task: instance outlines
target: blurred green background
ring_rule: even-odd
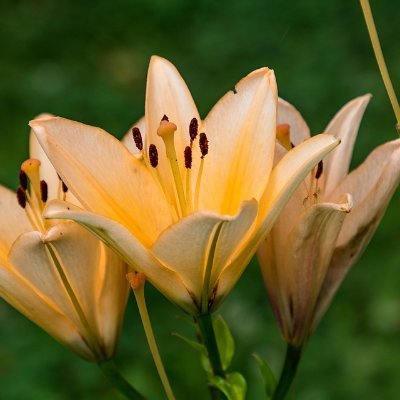
[[[265,65],[275,69],[281,96],[299,107],[315,134],[322,130],[337,110],[351,98],[369,92],[374,95],[362,124],[353,162],[357,166],[375,146],[396,137],[393,116],[373,57],[358,1],[280,0],[200,0],[194,1],[174,0],[54,1],[48,0],[4,1],[0,3],[0,116],[2,121],[0,133],[0,183],[15,189],[20,164],[27,156],[28,120],[45,111],[102,127],[119,137],[143,114],[147,63],[152,54],[162,55],[174,62],[186,80],[203,116],[218,99],[249,71]],[[397,193],[369,247],[341,288],[334,303],[307,347],[291,399],[300,400],[357,399],[396,399],[400,390],[399,368],[400,358],[400,248],[398,241],[400,224],[399,197]],[[2,301],[0,307],[0,400],[119,399],[96,367],[78,359]],[[250,353],[257,352],[267,358],[276,372],[280,369],[284,350],[261,283],[257,265],[254,261],[220,311],[233,330],[238,349],[233,367],[242,370],[249,382],[249,399],[262,399],[262,382]],[[203,373],[196,353],[171,335],[171,331],[191,334],[180,312],[148,286],[147,295],[154,326],[173,386],[179,399],[207,399]],[[117,362],[128,379],[152,399],[163,398],[163,393],[152,363],[134,302],[130,301]],[[372,4],[394,84],[400,85],[400,53],[398,45],[400,5],[394,0],[379,0]]]

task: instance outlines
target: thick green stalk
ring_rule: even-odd
[[[223,369],[216,338],[212,322],[211,314],[204,314],[197,317],[196,318],[201,334],[205,346],[207,350],[209,359],[211,364],[214,375],[218,376],[225,377],[225,373]]]
[[[301,358],[302,351],[302,347],[295,347],[289,344],[288,343],[284,364],[279,380],[272,396],[271,400],[281,400],[285,399],[296,373],[299,362]]]
[[[143,396],[133,387],[124,379],[117,369],[113,361],[109,360],[110,361],[99,362],[98,365],[104,374],[108,379],[115,389],[117,390],[128,399],[133,400],[145,400],[145,397]]]

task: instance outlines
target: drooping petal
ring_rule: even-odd
[[[310,130],[307,124],[298,110],[292,105],[286,101],[278,97],[278,105],[277,124],[289,124],[290,128],[290,137],[291,141],[295,146],[306,140],[310,138]]]
[[[372,95],[368,94],[354,99],[345,105],[336,115],[329,124],[325,130],[326,133],[334,135],[341,141],[341,145],[324,160],[324,171],[322,177],[324,184],[324,191],[328,196],[336,187],[343,178],[347,175],[351,160],[354,145],[363,114]]]
[[[232,258],[232,262],[225,267],[221,274],[220,283],[221,293],[228,293],[239,278],[253,255],[257,249],[261,241],[265,238],[279,214],[297,187],[314,166],[334,148],[340,143],[332,135],[321,134],[311,138],[297,146],[285,155],[272,171],[268,184],[263,196],[260,201],[260,209],[258,215],[258,220],[253,233],[249,238],[247,242],[241,246]]]
[[[170,167],[165,152],[165,147],[162,138],[157,135],[157,130],[164,115],[168,117],[170,121],[176,124],[177,130],[174,137],[178,163],[182,177],[185,171],[184,165],[184,149],[190,143],[189,126],[191,119],[196,117],[200,125],[201,123],[198,111],[188,88],[175,66],[167,60],[157,56],[153,56],[150,62],[147,79],[145,113],[146,123],[146,152],[150,144],[156,145],[159,155],[159,170],[165,186],[171,199],[174,198],[174,189]],[[199,161],[199,152],[196,145],[193,150],[195,150],[192,167],[193,171],[197,171],[197,165]]]
[[[292,324],[290,336],[291,344],[302,344],[309,336],[316,303],[335,247],[336,240],[342,227],[343,222],[352,205],[350,195],[341,204],[331,203],[321,203],[310,208],[305,212],[300,222],[288,236],[283,260],[278,260],[281,277],[281,282],[285,282],[286,290],[286,304],[290,309],[285,311],[292,316]],[[264,266],[264,272],[269,267]],[[264,280],[268,283],[268,277]]]
[[[205,131],[209,140],[209,151],[204,161],[204,169],[200,197],[200,207],[213,210],[225,214],[236,215],[242,201],[253,199],[259,200],[267,184],[273,161],[276,131],[277,93],[275,77],[273,71],[266,68],[262,68],[249,74],[236,85],[235,92],[230,91],[215,105],[206,118],[204,122]]]
[[[40,179],[45,180],[48,186],[48,198],[52,199],[57,197],[59,183],[59,179],[55,170],[53,166],[50,162],[43,149],[39,143],[32,129],[31,130],[29,140],[29,150],[30,158],[36,159],[41,162],[40,171]],[[36,120],[44,120],[49,119],[55,117],[50,114],[41,114],[34,119]]]
[[[380,146],[374,150],[360,166],[349,174],[335,190],[331,197],[332,201],[339,197],[339,193],[348,192],[352,193],[354,204],[353,210],[346,219],[338,239],[336,248],[325,280],[322,294],[319,300],[318,311],[315,322],[316,324],[325,312],[338,288],[349,270],[361,254],[369,242],[383,216],[389,201],[400,182],[400,138]]]
[[[13,268],[28,281],[35,288],[37,292],[42,293],[45,297],[50,298],[67,318],[71,320],[78,327],[80,331],[84,331],[82,325],[65,288],[53,260],[50,255],[48,250],[42,240],[42,234],[36,231],[32,231],[21,235],[14,243],[10,251],[9,257],[9,261]]]
[[[95,356],[88,347],[73,323],[47,298],[37,293],[35,289],[30,284],[17,274],[10,269],[0,265],[0,296],[11,305],[28,318],[38,325],[62,344],[68,347],[81,357],[90,360],[95,361]]]
[[[119,330],[127,295],[127,280],[125,279],[126,269],[121,259],[118,257],[93,235],[77,223],[67,221],[58,224],[50,229],[43,238],[44,242],[52,244],[60,257],[64,271],[73,290],[88,320],[98,335],[105,341],[105,347],[111,354],[117,342],[116,337]]]
[[[128,228],[146,245],[151,245],[160,231],[172,223],[169,207],[161,190],[144,164],[131,154],[122,143],[101,129],[61,118],[55,118],[42,121],[31,121],[31,125],[46,153],[69,188],[86,208],[94,212],[116,220]]]
[[[5,261],[9,251],[13,243],[21,234],[32,230],[24,211],[18,204],[16,194],[10,190],[1,185],[0,186],[0,263]]]
[[[142,157],[141,156],[141,151],[136,147],[135,142],[132,135],[132,128],[136,127],[137,128],[139,129],[142,137],[143,146],[147,145],[146,144],[146,122],[145,117],[141,117],[136,123],[132,125],[132,127],[124,136],[121,140],[123,144],[127,147],[130,152],[136,156]]]
[[[51,201],[46,207],[43,214],[45,218],[56,219],[69,219],[78,222],[92,233],[102,240],[112,249],[124,259],[133,270],[144,273],[152,284],[163,294],[189,312],[193,312],[194,305],[185,286],[179,276],[173,271],[169,269],[156,260],[135,236],[122,225],[115,221],[78,208],[68,203],[57,201]]]

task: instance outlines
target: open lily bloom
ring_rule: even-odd
[[[292,192],[314,165],[338,144],[338,140],[329,135],[321,135],[313,138],[289,152],[276,167],[272,170],[276,131],[277,90],[273,71],[264,67],[251,73],[237,84],[235,92],[229,92],[217,103],[205,119],[201,120],[188,88],[174,66],[162,58],[153,57],[150,63],[147,85],[145,117],[133,131],[136,149],[134,155],[120,142],[103,130],[61,118],[36,121],[30,123],[47,154],[62,178],[88,211],[57,201],[49,203],[44,213],[47,218],[63,218],[77,221],[103,240],[128,262],[133,270],[144,273],[152,284],[167,297],[191,314],[207,313],[217,307],[236,282]]]
[[[80,356],[91,361],[102,361],[113,357],[117,344],[127,298],[128,290],[125,274],[126,266],[120,258],[100,241],[76,223],[71,221],[44,220],[41,215],[48,199],[64,199],[79,205],[77,201],[57,175],[33,134],[30,135],[30,159],[22,164],[20,175],[20,186],[16,194],[0,185],[0,296],[60,342],[68,347]]]
[[[399,183],[400,173],[400,140],[394,140],[376,148],[358,168],[348,173],[353,147],[361,120],[370,97],[366,95],[352,100],[341,109],[325,130],[341,139],[341,145],[324,159],[307,177],[299,187],[280,215],[272,230],[258,250],[258,256],[273,310],[284,339],[293,345],[298,346],[305,342],[325,312],[345,276],[367,245],[382,217],[389,201]],[[287,102],[279,99],[278,114],[278,137],[283,146],[277,144],[277,149],[282,156],[286,151],[284,147],[296,146],[304,140],[309,140],[310,134],[307,125],[297,110]]]

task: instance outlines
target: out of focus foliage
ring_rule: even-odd
[[[7,0],[0,2],[0,182],[16,189],[19,166],[27,155],[28,121],[44,111],[102,127],[119,137],[143,114],[147,63],[152,54],[162,55],[176,64],[186,80],[204,116],[215,101],[251,70],[265,65],[275,69],[281,96],[295,104],[304,115],[314,133],[320,132],[340,106],[355,96],[369,92],[374,95],[362,124],[354,161],[355,166],[377,145],[395,137],[394,120],[371,50],[358,1],[278,0],[200,0],[196,1],[174,0],[100,0],[96,1]],[[306,349],[294,390],[296,400],[361,399],[395,399],[400,391],[398,366],[400,357],[400,248],[398,241],[400,226],[399,195],[396,195],[370,246],[344,284],[330,310]],[[0,399],[7,400],[117,399],[118,395],[106,383],[97,368],[75,357],[2,301],[0,307]],[[251,353],[256,352],[269,360],[274,370],[279,371],[283,354],[283,348],[261,282],[257,264],[253,262],[221,311],[233,331],[238,349],[232,367],[243,372],[249,383],[249,399],[262,399],[263,384]],[[185,317],[149,286],[147,292],[152,320],[177,398],[206,399],[205,378],[196,353],[170,332],[191,333],[190,326],[180,319]],[[147,346],[133,300],[129,306],[117,361],[126,377],[152,398],[164,398]],[[398,45],[400,5],[392,0],[371,1],[395,86],[400,87],[400,53]]]

